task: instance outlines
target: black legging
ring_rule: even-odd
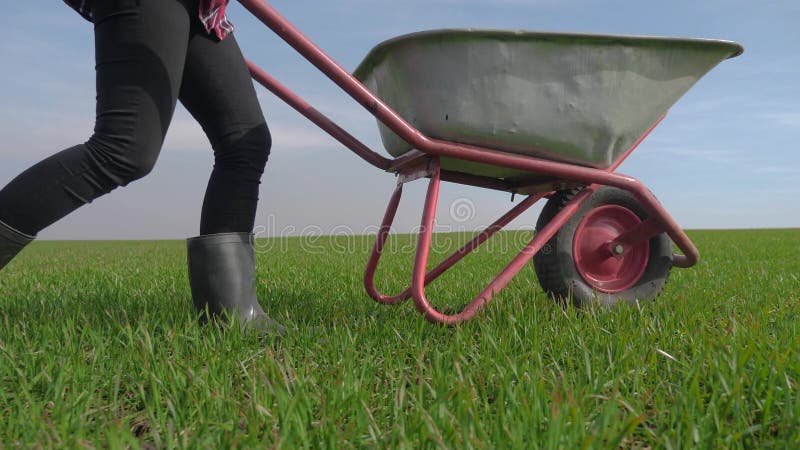
[[[201,216],[200,233],[249,232],[253,230],[260,181],[269,153],[271,138],[240,50],[232,34],[220,43],[208,35],[197,17],[197,0],[103,0],[94,2],[97,109],[94,133],[86,143],[66,149],[38,163],[21,174],[0,191],[0,220],[25,233],[34,235],[86,203],[148,174],[154,167],[178,99],[202,126],[214,151],[215,162],[205,195]]]

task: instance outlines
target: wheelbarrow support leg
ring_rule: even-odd
[[[393,296],[386,295],[379,292],[375,286],[374,279],[376,270],[387,240],[390,229],[393,222],[402,193],[402,187],[404,183],[420,178],[420,170],[400,177],[398,184],[390,200],[365,271],[364,284],[368,293],[375,301],[385,304],[393,304],[401,302],[412,297],[412,290],[410,286],[401,293]],[[538,194],[527,198],[520,202],[496,221],[478,234],[425,275],[424,285],[428,285],[476,249],[545,196],[547,194]],[[441,180],[438,176],[438,166],[433,161],[434,169],[424,169],[425,176],[431,177],[431,183],[438,185]],[[437,195],[426,195],[426,211],[435,215],[436,207],[429,202],[438,202],[438,187],[436,187]]]
[[[577,211],[586,200],[594,193],[596,186],[590,186],[584,189],[561,210],[546,227],[542,229],[484,290],[460,313],[449,315],[436,310],[427,299],[424,287],[435,279],[544,196],[533,196],[526,199],[428,273],[427,266],[429,258],[441,182],[441,175],[438,159],[432,159],[428,175],[430,179],[424,206],[410,288],[395,296],[386,296],[378,292],[374,285],[374,275],[402,194],[402,184],[406,181],[401,179],[391,198],[365,273],[365,287],[372,298],[381,303],[394,303],[413,298],[416,309],[432,322],[453,325],[470,319],[477,313],[501,290],[508,284],[511,280]],[[408,181],[419,177],[413,175]]]
[[[428,300],[425,291],[425,273],[429,255],[439,190],[440,178],[438,170],[430,180],[422,222],[415,263],[412,275],[412,295],[416,308],[430,322],[454,325],[470,319],[492,300],[495,294],[501,291],[511,280],[577,211],[580,207],[594,192],[594,186],[587,187],[583,190],[555,216],[551,222],[537,234],[533,238],[488,286],[459,313],[455,314],[445,314],[435,309]]]
[[[393,222],[402,194],[403,186],[403,182],[398,182],[389,202],[370,257],[367,264],[364,277],[364,284],[368,294],[376,301],[383,304],[394,304],[406,300],[410,297],[410,289],[406,289],[401,293],[397,295],[391,296],[380,293],[375,286],[374,279],[375,273]]]

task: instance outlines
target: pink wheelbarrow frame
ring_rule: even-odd
[[[364,283],[367,293],[378,303],[393,304],[412,299],[417,310],[430,322],[453,325],[470,319],[492,300],[536,254],[573,216],[592,194],[602,186],[615,187],[631,193],[649,214],[648,218],[607,243],[605,250],[608,257],[622,257],[629,249],[662,233],[666,233],[683,253],[673,255],[673,267],[688,268],[698,263],[699,253],[694,244],[648,189],[638,179],[613,172],[661,120],[663,116],[609,169],[596,169],[429,138],[411,125],[263,0],[238,0],[241,4],[391,130],[415,149],[395,159],[386,158],[369,148],[282,84],[248,60],[248,66],[254,79],[365,161],[378,168],[398,175],[397,187],[391,197],[365,270]],[[508,184],[498,179],[443,170],[439,160],[444,157],[520,170],[552,178],[551,190],[530,195],[433,269],[427,270],[441,181],[505,191],[510,191]],[[446,314],[435,309],[426,297],[425,287],[449,269],[541,199],[552,196],[558,186],[585,185],[532,239],[500,273],[458,314]],[[401,198],[404,184],[422,178],[429,178],[410,286],[399,294],[391,296],[379,292],[374,283],[375,273]]]

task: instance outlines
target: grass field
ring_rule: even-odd
[[[110,242],[34,242],[0,276],[0,448],[60,447],[311,448],[393,447],[412,448],[800,448],[800,230],[691,232],[704,258],[697,268],[673,271],[665,293],[655,303],[610,309],[565,310],[555,305],[540,291],[532,267],[523,271],[477,319],[454,329],[430,325],[408,304],[392,307],[375,304],[365,295],[361,282],[370,241],[367,237],[259,241],[258,291],[266,310],[297,330],[278,343],[211,327],[200,329],[193,320],[182,241]],[[434,284],[428,293],[442,306],[456,306],[472,298],[511,257],[499,245],[474,255]],[[399,290],[410,274],[412,237],[397,236],[396,255],[385,260],[379,271],[386,291]],[[455,247],[458,235],[438,235],[437,251]],[[506,242],[521,241],[523,232],[500,235]]]

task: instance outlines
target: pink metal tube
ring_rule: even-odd
[[[454,325],[469,320],[487,304],[491,301],[495,294],[504,288],[511,280],[578,210],[581,206],[594,192],[594,188],[590,186],[583,190],[564,207],[541,231],[537,233],[529,243],[480,294],[459,313],[450,315],[438,311],[430,304],[425,292],[425,272],[428,260],[440,180],[438,174],[431,178],[425,204],[415,264],[412,276],[412,291],[415,307],[430,322]]]
[[[518,204],[492,224],[485,229],[426,274],[425,279],[426,286],[432,282],[497,233],[502,230],[505,226],[540,200],[546,194],[541,194],[528,197]],[[374,279],[376,270],[398,206],[402,184],[399,184],[391,198],[374,246],[365,271],[364,280],[365,287],[371,298],[380,303],[391,304],[406,300],[412,296],[410,286],[398,295],[390,296],[380,293],[375,286]]]
[[[375,286],[374,279],[375,274],[384,246],[389,234],[402,194],[403,184],[399,182],[391,197],[380,228],[371,254],[366,267],[364,277],[364,284],[368,294],[376,301],[383,304],[394,304],[410,298],[410,289],[408,288],[398,295],[392,296],[385,295],[379,292]]]
[[[626,190],[634,194],[652,216],[657,217],[677,246],[683,251],[684,255],[676,255],[674,264],[679,267],[688,267],[699,261],[699,253],[689,238],[642,183],[631,177],[602,170],[543,160],[467,145],[434,140],[425,136],[406,121],[350,74],[269,5],[260,0],[238,0],[241,4],[352,97],[370,111],[374,116],[415,148],[432,155],[454,158],[548,175],[560,179],[611,186]]]
[[[529,196],[514,207],[499,219],[476,236],[464,245],[427,274],[425,280],[426,286],[445,272],[451,267],[477,248],[499,231],[545,196],[545,194],[537,194],[539,195]]]
[[[434,322],[449,323],[445,320],[440,320],[439,316],[443,316],[432,308],[425,297],[424,290],[427,267],[432,239],[433,229],[440,188],[440,169],[438,160],[427,189],[417,246],[415,262],[412,272],[411,288],[416,308],[429,320]]]
[[[278,97],[308,119],[367,162],[383,170],[388,169],[392,161],[371,150],[367,146],[337,125],[330,119],[285,86],[247,59],[247,65],[253,78]]]
[[[686,268],[691,267],[699,261],[699,253],[694,244],[673,218],[669,215],[654,195],[646,188],[642,184],[637,182],[638,188],[632,192],[639,202],[645,206],[653,217],[661,223],[662,227],[667,233],[673,241],[681,250],[683,254],[675,254],[673,258],[673,266],[681,268]]]

